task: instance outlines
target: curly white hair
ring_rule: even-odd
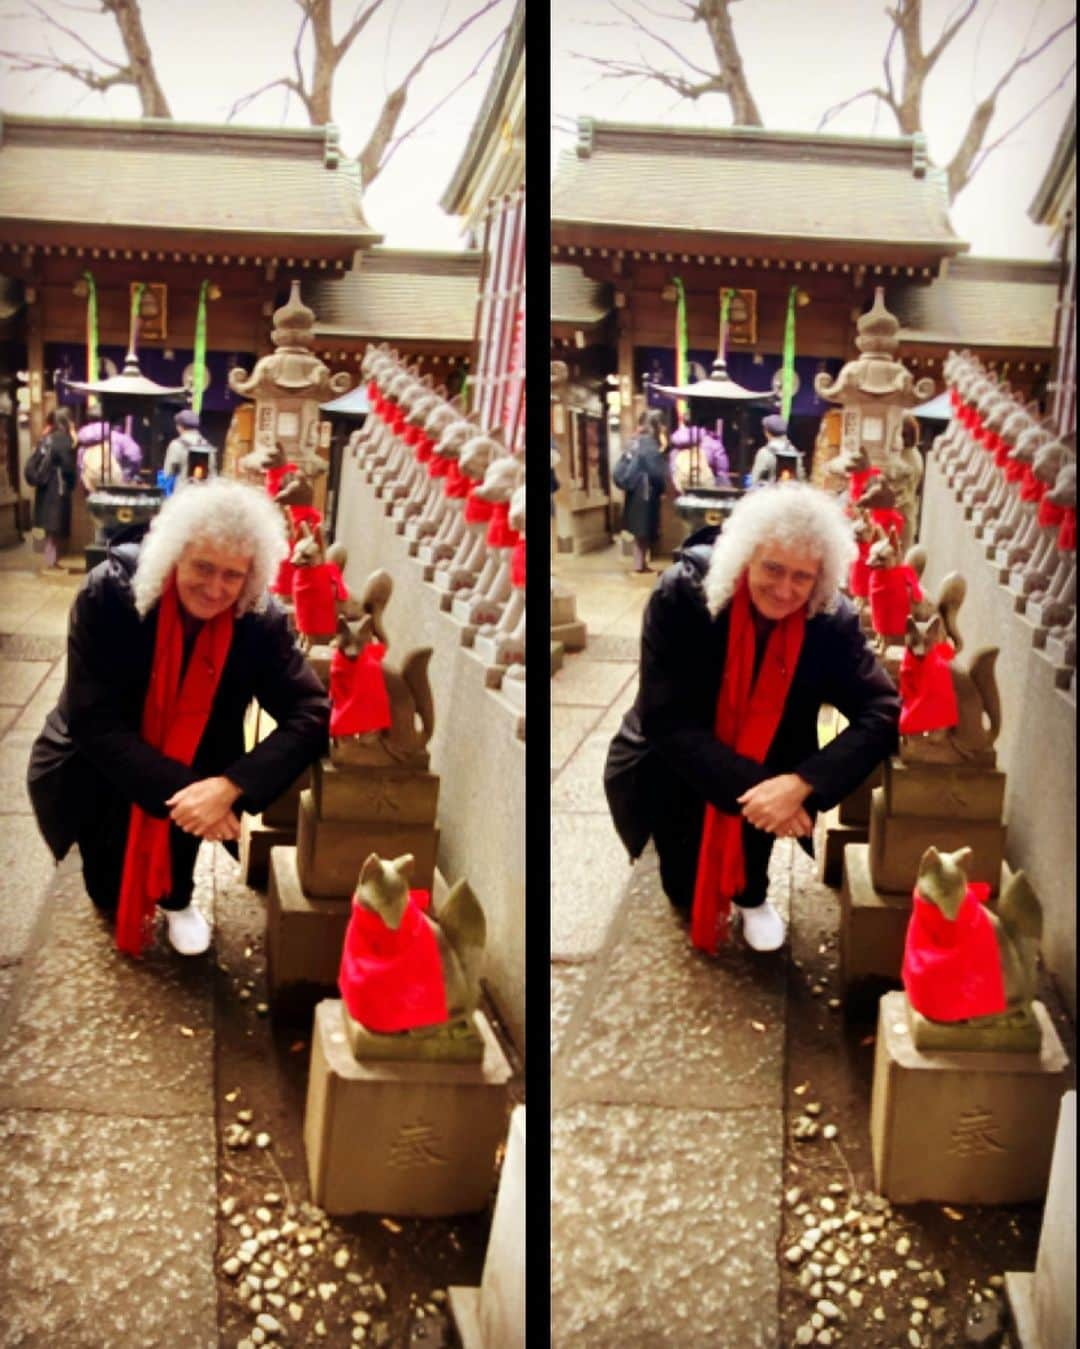
[[[713,618],[730,600],[757,547],[768,543],[801,550],[820,563],[820,570],[806,607],[808,617],[835,608],[839,587],[857,553],[852,526],[839,499],[808,483],[785,482],[752,490],[737,502],[714,546],[705,583],[706,601]]]
[[[203,482],[194,482],[173,493],[154,518],[141,549],[133,583],[136,610],[143,618],[160,598],[167,580],[188,544],[200,544],[251,556],[252,564],[247,580],[235,607],[237,615],[265,610],[268,598],[267,588],[288,548],[284,516],[265,491],[220,477]]]

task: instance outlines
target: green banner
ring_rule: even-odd
[[[735,297],[736,291],[732,288],[725,288],[721,291],[720,324],[718,343],[718,354],[721,361],[726,363],[726,353],[728,321],[731,300]]]
[[[129,329],[129,338],[128,349],[133,352],[137,350],[137,327],[141,300],[146,287],[146,282],[140,282],[136,284],[132,299]]]
[[[98,308],[95,282],[91,272],[85,270],[83,277],[87,285],[87,312],[86,329],[87,369],[86,378],[88,382],[96,380],[98,376]]]
[[[786,420],[789,416],[794,395],[795,355],[795,316],[797,287],[792,285],[789,290],[783,349],[781,414]]]
[[[673,283],[676,289],[675,375],[676,386],[686,384],[688,372],[688,332],[685,289],[680,277],[675,277]],[[680,423],[687,419],[689,411],[689,405],[687,399],[678,399],[675,405]]]
[[[206,351],[206,316],[208,280],[203,280],[200,286],[197,305],[193,360],[194,364],[192,392],[192,408],[196,414],[200,414],[204,387],[204,378]]]

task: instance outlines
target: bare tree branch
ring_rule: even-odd
[[[499,4],[503,0],[486,0],[443,38],[434,38],[395,88],[388,95],[375,126],[358,158],[362,188],[367,188],[381,170],[395,136],[395,132],[406,103],[410,85],[430,59],[456,41],[472,24]]]
[[[303,101],[305,97],[305,90],[297,84],[295,80],[290,77],[279,77],[242,96],[231,105],[226,115],[226,122],[231,122],[236,115],[264,93],[268,92],[272,89],[281,87],[296,95]]]
[[[1016,72],[1039,56],[1059,37],[1076,24],[1076,20],[1074,16],[1056,29],[1036,48],[1030,52],[1023,52],[1000,78],[993,88],[991,96],[995,98],[1012,78]]]
[[[473,66],[459,82],[441,99],[430,109],[407,129],[393,138],[379,165],[380,171],[384,168],[401,144],[411,136],[427,122],[455,95],[470,81],[475,77],[491,53],[504,38],[507,30],[503,29],[495,36]]]
[[[1076,67],[1076,62],[1072,61],[1055,86],[1050,90],[1003,133],[973,156],[966,167],[966,176],[956,189],[957,193],[977,174],[991,153],[998,148],[1007,140],[1059,91],[1067,84]]]
[[[694,84],[680,75],[659,69],[644,62],[633,62],[607,58],[598,58],[571,51],[571,57],[586,61],[600,69],[600,79],[615,79],[624,78],[650,80],[671,89],[678,94],[680,99],[694,101],[710,93],[726,93],[726,88],[720,76],[713,76],[698,84]]]
[[[611,0],[612,7],[626,19],[632,27],[667,50],[683,64],[709,81],[713,78],[711,72],[692,62],[686,57],[668,40],[661,35],[654,32],[635,15],[627,10],[615,0]]]
[[[946,25],[934,46],[927,52],[925,58],[927,72],[933,67],[949,45],[968,21],[977,7],[980,0],[969,0],[959,15],[953,22]]]
[[[340,62],[362,30],[383,5],[384,0],[373,0],[367,9],[359,7],[352,21],[338,42],[334,45],[335,65]]]
[[[845,109],[864,98],[874,97],[883,102],[895,112],[895,105],[886,92],[880,88],[874,87],[863,90],[847,99],[826,109],[815,130],[819,132],[824,128],[827,123]]]

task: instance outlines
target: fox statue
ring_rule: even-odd
[[[969,847],[947,854],[930,845],[920,859],[902,969],[903,982],[912,1008],[932,1022],[980,1022],[1005,1016],[1019,1022],[1030,1021],[1030,1007],[1037,990],[1037,952],[1042,933],[1042,909],[1023,871],[1013,874],[993,909],[986,903],[989,885],[969,882],[966,869],[973,853]]]
[[[368,1031],[385,1034],[444,1027],[451,1023],[470,1023],[479,999],[480,975],[486,938],[486,918],[466,880],[455,883],[437,913],[431,907],[429,893],[408,887],[415,861],[411,853],[388,861],[371,852],[360,869],[342,955],[339,984],[347,1014]]]
[[[425,647],[409,651],[398,670],[384,664],[385,644],[376,641],[376,618],[368,613],[355,624],[339,616],[330,667],[331,735],[331,760],[334,764],[427,769],[429,761],[428,744],[434,731],[434,705],[427,671],[433,648]]]
[[[292,565],[292,594],[299,647],[306,653],[313,644],[328,642],[334,634],[337,626],[338,605],[348,600],[349,594],[339,567],[335,563],[327,561],[320,537],[311,531],[306,523],[299,525],[299,537],[289,559]]]
[[[963,764],[992,768],[996,760],[994,746],[1001,727],[1001,705],[994,669],[999,648],[984,648],[973,653],[967,670],[959,668],[950,656],[944,662],[952,688],[947,691],[928,686],[931,677],[935,684],[945,676],[941,670],[915,678],[913,664],[936,660],[934,654],[947,640],[943,618],[937,613],[922,623],[910,616],[907,622],[904,662],[901,667],[901,692],[902,700],[900,756],[903,763]],[[925,714],[928,701],[937,709],[948,702],[951,714],[931,728]]]

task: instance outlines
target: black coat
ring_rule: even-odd
[[[153,659],[157,617],[156,605],[141,621],[135,609],[131,583],[138,555],[137,545],[123,544],[90,573],[73,606],[69,626],[66,680],[59,698],[31,752],[28,784],[39,827],[58,861],[77,838],[84,855],[88,846],[123,853],[131,802],[160,819],[169,816],[165,801],[181,788],[207,776],[224,775],[242,789],[233,811],[261,812],[328,748],[329,702],[323,686],[296,646],[283,611],[272,598],[265,613],[247,613],[235,621],[232,642],[208,721],[191,767],[166,756],[140,739],[140,722]],[[247,753],[244,747],[243,717],[252,697],[275,719],[276,729]]]
[[[761,780],[794,771],[813,787],[803,806],[812,816],[846,798],[896,746],[900,704],[894,685],[869,649],[853,607],[843,597],[835,610],[807,620],[802,648],[774,740],[762,765],[738,754],[713,736],[717,697],[723,673],[729,624],[728,606],[713,619],[707,610],[703,586],[716,530],[696,533],[654,590],[644,616],[639,690],[609,749],[603,778],[615,825],[632,858],[638,856],[655,832],[698,855],[706,801],[727,813],[740,814],[737,797]],[[817,747],[818,712],[825,703],[839,710],[850,724],[822,750]]]
[[[49,475],[44,485],[36,488],[33,511],[33,524],[47,534],[64,538],[70,534],[72,492],[75,486],[77,471],[77,454],[75,441],[62,429],[56,429],[43,439],[48,463]]]
[[[636,538],[654,543],[659,534],[661,501],[668,481],[668,465],[657,441],[653,437],[642,435],[636,438],[631,448],[636,453],[640,470],[638,486],[626,494],[623,511],[623,528]]]

